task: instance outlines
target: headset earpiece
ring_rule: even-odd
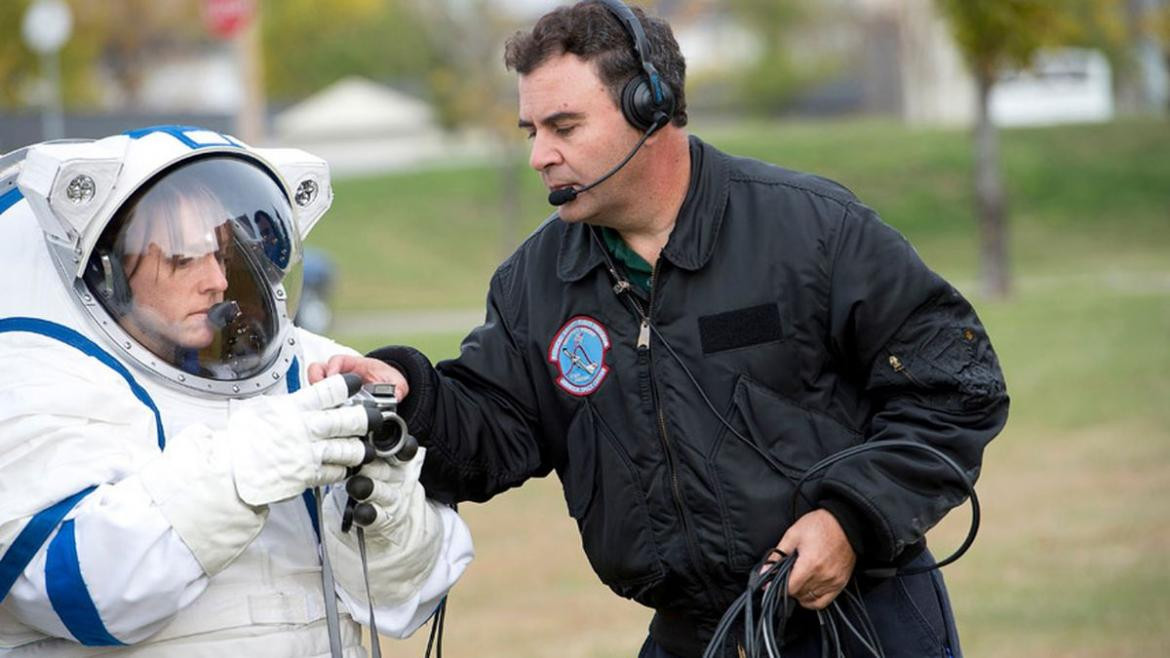
[[[661,100],[657,100],[650,84],[645,76],[638,76],[627,82],[622,93],[621,109],[627,121],[640,131],[645,132],[653,126],[656,131],[670,121],[674,106],[673,95],[668,86],[659,84]]]
[[[101,299],[106,307],[116,319],[129,312],[132,300],[132,293],[121,263],[121,259],[104,249],[96,247],[87,265],[83,278],[92,293]]]
[[[652,63],[648,59],[648,41],[640,23],[628,6],[618,0],[600,0],[601,4],[605,7],[617,18],[631,38],[635,54],[638,58],[644,72],[628,81],[621,94],[621,111],[628,122],[642,132],[652,132],[666,125],[674,114],[675,100],[669,85],[664,84]]]

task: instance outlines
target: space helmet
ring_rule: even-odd
[[[262,392],[282,379],[293,365],[295,339],[291,326],[300,290],[302,240],[330,204],[332,196],[326,163],[298,149],[254,149],[229,136],[195,127],[162,125],[99,140],[40,144],[27,149],[17,183],[41,225],[57,271],[75,303],[113,348],[149,374],[174,387],[212,397],[236,397]]]

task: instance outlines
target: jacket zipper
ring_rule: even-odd
[[[665,420],[654,377],[653,360],[650,344],[650,322],[656,288],[658,263],[656,262],[652,269],[650,282],[651,286],[647,308],[644,311],[635,296],[631,295],[634,306],[641,314],[638,338],[636,346],[640,362],[648,368],[651,392],[660,438],[667,460],[671,483],[672,497],[682,528],[691,562],[697,575],[710,596],[714,597],[714,590],[701,566],[702,562],[697,559],[700,553],[695,543],[683,502],[674,451],[666,427]]]

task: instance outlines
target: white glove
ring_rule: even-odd
[[[367,413],[362,406],[337,407],[350,397],[344,379],[338,374],[290,395],[282,396],[264,396],[231,402],[227,432],[232,435],[231,448],[235,486],[241,500],[256,507],[300,495],[305,489],[340,481],[345,478],[346,467],[360,465],[366,456],[366,444],[359,438],[337,438],[365,435],[367,427]]]
[[[347,399],[348,391],[342,376],[334,376],[291,395],[267,396],[232,403],[227,429],[216,432],[202,425],[191,425],[169,440],[162,454],[143,468],[139,478],[163,514],[209,575],[217,573],[233,561],[261,531],[267,512],[266,504],[294,496],[313,486],[343,480],[346,466],[360,464],[366,452],[362,440],[342,438],[366,432],[367,414],[361,406],[331,409]]]
[[[426,501],[424,488],[417,482],[427,452],[421,447],[412,460],[404,463],[379,459],[365,465],[354,479],[364,476],[372,481],[373,487],[365,487],[363,503],[372,507],[375,517],[372,522],[364,527],[371,592],[375,605],[381,607],[401,603],[417,593],[438,559],[443,537],[442,523],[434,504]],[[337,487],[333,494],[336,504],[326,505],[324,525],[337,581],[353,598],[364,599],[365,588],[355,530],[345,533],[340,532],[341,512],[346,494]]]

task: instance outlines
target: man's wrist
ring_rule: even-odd
[[[844,533],[852,549],[859,559],[866,554],[866,549],[870,546],[872,533],[869,529],[869,522],[867,518],[846,502],[837,498],[827,498],[819,501],[820,507],[832,514]]]
[[[407,381],[410,393],[398,404],[397,413],[408,423],[411,432],[416,438],[425,439],[429,437],[433,422],[437,383],[437,376],[429,359],[420,351],[409,346],[391,345],[372,351],[367,356],[384,362],[400,371]]]

